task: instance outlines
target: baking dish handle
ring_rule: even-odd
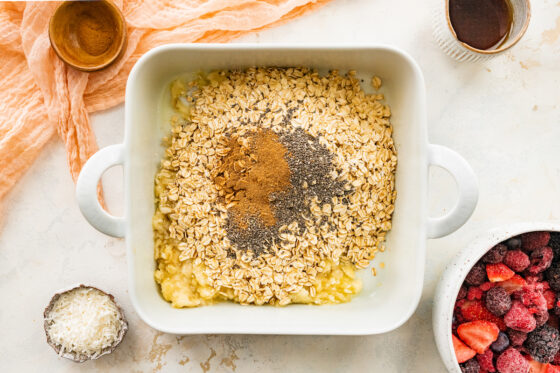
[[[440,145],[430,144],[428,148],[429,154],[429,165],[441,167],[447,170],[454,178],[457,184],[459,194],[457,203],[450,212],[443,216],[439,217],[432,217],[428,218],[428,238],[439,238],[450,234],[460,228],[471,216],[477,204],[478,198],[478,185],[477,178],[473,170],[463,157],[454,151],[446,147]]]
[[[92,156],[90,158],[83,167],[78,178],[76,189],[77,200],[81,211],[88,222],[95,228],[101,232],[114,237],[124,237],[125,233],[125,218],[111,215],[105,211],[99,202],[97,192],[97,186],[104,172],[111,167],[124,163],[124,144],[116,144],[101,149]]]

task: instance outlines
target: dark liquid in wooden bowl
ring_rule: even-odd
[[[508,0],[449,0],[449,15],[452,26],[459,40],[475,48],[483,50],[498,48],[506,41],[512,26],[512,7]]]

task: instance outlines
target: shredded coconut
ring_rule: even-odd
[[[101,354],[105,348],[110,347],[117,339],[122,328],[123,322],[116,304],[108,295],[94,288],[88,288],[80,287],[60,295],[45,319],[47,326],[46,331],[53,343],[61,346],[59,355],[69,352],[84,354],[94,358]]]

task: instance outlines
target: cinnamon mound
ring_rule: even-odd
[[[214,181],[225,193],[226,204],[234,203],[230,210],[233,214],[235,222],[240,228],[247,229],[249,218],[257,218],[267,227],[273,226],[276,222],[275,214],[271,205],[271,195],[286,190],[290,185],[290,169],[286,159],[287,150],[279,140],[278,135],[269,129],[260,129],[249,134],[244,142],[240,136],[231,136],[228,143],[229,151],[222,160],[215,177]]]

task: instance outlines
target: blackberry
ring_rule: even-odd
[[[510,250],[515,250],[520,248],[522,243],[521,239],[518,237],[513,237],[509,239],[505,242],[505,243]]]
[[[545,276],[551,288],[552,289],[557,292],[560,292],[560,262],[554,262],[545,272]]]
[[[550,235],[551,235],[550,240],[548,246],[551,247],[554,253],[554,260],[556,261],[560,260],[560,232],[551,232]]]
[[[480,263],[475,264],[471,270],[466,277],[465,281],[467,284],[476,286],[480,285],[485,282],[486,278],[486,268],[484,264],[479,262]]]
[[[498,244],[492,248],[482,257],[482,262],[487,263],[494,264],[502,262],[503,259],[506,254],[507,250],[507,247],[503,244],[499,243],[501,244]]]
[[[558,329],[545,324],[542,326],[529,333],[524,345],[527,351],[534,360],[545,364],[551,362],[560,349],[560,337]]]
[[[511,308],[512,302],[510,297],[506,290],[503,287],[497,286],[492,288],[487,292],[485,304],[487,309],[493,314],[497,316],[502,316]]]
[[[462,364],[461,365],[461,372],[464,373],[479,373],[480,371],[480,366],[477,360],[473,358]]]

